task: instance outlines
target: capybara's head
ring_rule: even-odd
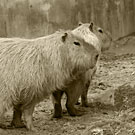
[[[102,42],[101,46],[101,50],[102,52],[109,49],[111,45],[112,41],[111,34],[107,31],[105,31],[101,28],[93,24],[95,23],[91,22],[90,25],[91,23],[90,27],[91,25],[90,29],[100,40]]]
[[[81,35],[81,31],[84,37],[85,35],[84,39],[85,37],[85,41],[88,41],[93,40],[93,41],[91,42],[94,42],[94,39],[96,41],[95,42],[96,43],[97,41],[96,40],[91,37],[87,37],[89,36],[86,34],[94,33],[100,41],[101,51],[104,51],[109,49],[111,45],[112,39],[110,33],[105,31],[101,28],[93,24],[95,23],[92,22],[90,23],[86,23],[82,24],[84,23],[79,23],[79,26],[75,29],[73,30],[77,32],[78,31],[79,31]]]
[[[83,39],[84,39],[84,41],[88,43],[93,45],[99,52],[100,54],[101,50],[101,43],[97,36],[91,31],[91,26],[93,29],[93,24],[87,23],[81,24],[83,23],[79,23],[79,26],[71,31],[73,32],[73,33]]]
[[[93,68],[97,62],[99,54],[99,53],[95,47],[91,44],[88,43],[84,41],[85,40],[81,38],[76,35],[73,35],[75,34],[71,32],[73,31],[69,31],[64,33],[63,33],[62,37],[62,41],[67,50],[64,51],[65,55],[68,51],[68,59],[71,63],[73,68],[74,67],[76,69],[84,71],[88,70],[89,68]]]

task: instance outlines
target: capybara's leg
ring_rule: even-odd
[[[63,94],[63,91],[55,91],[54,93],[53,91],[52,98],[54,107],[54,111],[53,118],[61,118],[62,116],[62,109],[61,102],[61,98]]]
[[[80,102],[78,101],[74,104],[76,105],[80,105]]]
[[[0,104],[0,125],[3,123],[4,111],[2,106]]]
[[[89,71],[92,71],[87,73],[90,74],[88,81],[86,78],[87,83],[86,81],[85,84],[81,97],[81,103],[83,107],[87,107],[91,106],[89,105],[87,97],[88,93],[89,87],[91,84],[92,79],[96,72],[97,68],[96,67],[92,70]]]
[[[0,100],[0,128],[4,128],[7,127],[3,124],[4,116],[5,111],[6,113],[7,108],[5,108],[9,105],[5,102],[7,101]]]
[[[76,109],[74,105],[75,105],[76,102],[76,98],[78,99],[77,97],[79,96],[75,95],[72,93],[72,94],[70,92],[66,92],[66,95],[67,95],[66,109],[67,108],[67,110],[70,116],[80,116],[84,114],[82,112]],[[72,95],[73,94],[73,95]]]
[[[11,126],[13,126],[17,128],[21,128],[25,127],[24,122],[23,124],[21,117],[22,119],[22,114],[21,105],[18,105],[14,107],[13,115],[13,119],[11,123]]]
[[[34,128],[33,123],[32,116],[34,109],[35,105],[32,105],[32,106],[24,110],[24,113],[26,124],[27,129],[33,131],[38,131]]]
[[[65,92],[67,96],[66,109],[67,107],[68,113],[72,116],[81,116],[83,113],[75,108],[75,105],[77,102],[82,93],[82,91],[84,88],[83,80],[81,79],[79,80],[74,80],[65,91]]]
[[[5,112],[5,107],[4,109],[3,105],[0,105],[0,121],[3,121],[4,114]],[[1,104],[2,104],[2,103],[1,102]]]
[[[81,96],[81,103],[83,107],[88,107],[89,106],[87,97],[88,89],[87,87],[83,92]]]

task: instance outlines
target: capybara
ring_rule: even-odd
[[[71,116],[75,116],[80,115],[83,113],[79,113],[74,107],[74,105],[77,101],[81,94],[82,107],[83,106],[88,106],[87,98],[87,94],[90,83],[95,73],[98,66],[98,62],[93,69],[90,69],[80,76],[80,78],[78,78],[78,80],[71,81],[73,82],[66,88],[67,90],[63,89],[66,94],[68,98],[66,105],[68,112]],[[97,26],[96,27],[93,23],[89,23],[83,24],[81,23],[77,28],[72,31],[80,37],[81,37],[87,42],[92,44],[99,52],[102,51],[108,50],[111,44],[111,37],[109,33],[103,32],[103,30]],[[55,91],[52,96],[53,96],[54,112],[54,113],[53,117],[57,118],[62,116],[61,99],[62,94],[63,94],[61,90],[57,91]],[[70,98],[70,102],[69,100]]]
[[[111,35],[110,33],[105,31],[101,28],[95,25],[93,24],[95,23],[91,23],[90,27],[91,25],[90,29],[98,38],[100,41],[101,48],[101,52],[103,52],[109,49],[111,45],[112,41]],[[97,71],[99,61],[98,61],[95,67],[91,70],[91,69],[86,72],[85,75],[85,88],[82,93],[81,96],[81,100],[82,106],[86,107],[90,106],[88,105],[87,96],[88,88],[89,88],[91,81],[96,72],[96,69]],[[90,25],[86,24],[79,24],[83,26],[81,27],[87,27]]]
[[[55,33],[51,35],[34,39],[7,38],[0,38],[0,82],[1,80],[0,87],[0,117],[2,117],[6,110],[12,107],[15,109],[13,117],[12,125],[17,126],[22,126],[21,117],[22,113],[24,113],[26,125],[27,129],[31,130],[35,130],[32,120],[32,116],[34,109],[35,105],[41,101],[47,96],[58,89],[61,90],[69,84],[73,80],[77,79],[80,75],[85,73],[89,68],[93,68],[97,61],[99,53],[91,44],[87,43],[82,39],[71,31],[67,31],[62,33]]]

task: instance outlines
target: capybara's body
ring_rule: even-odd
[[[32,123],[32,115],[35,105],[57,89],[61,89],[68,85],[72,80],[77,78],[81,74],[90,68],[94,67],[96,63],[98,55],[98,51],[91,45],[87,43],[81,38],[76,36],[70,31],[63,33],[55,33],[51,35],[35,39],[31,39],[7,38],[1,38],[0,41],[0,101],[0,116],[2,117],[5,111],[12,107],[13,107],[16,112],[14,114],[12,124],[16,126],[21,126],[20,116],[24,113],[27,129],[35,130]]]
[[[74,107],[74,105],[77,101],[81,94],[82,107],[83,106],[88,106],[87,98],[87,94],[89,86],[98,66],[98,62],[93,69],[90,69],[88,70],[77,80],[74,81],[67,87],[66,92],[67,97],[70,97],[71,100],[68,99],[66,105],[68,111],[71,116],[81,115]],[[88,23],[84,24],[81,24],[80,26],[73,30],[74,33],[78,35],[78,36],[83,38],[86,42],[90,43],[95,47],[98,52],[103,51],[109,49],[111,43],[111,39],[110,35],[104,32],[103,31],[102,29],[97,26],[93,25],[93,23],[90,24]],[[61,97],[60,97],[62,92],[60,91],[54,93],[54,101],[52,102],[55,102],[54,106],[54,113],[53,117],[61,117],[61,111],[58,111],[63,109],[57,109],[62,107],[60,102]],[[56,105],[57,107],[56,109],[55,107]],[[58,100],[59,97],[60,99]]]

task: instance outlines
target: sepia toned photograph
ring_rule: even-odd
[[[0,0],[0,135],[135,135],[135,0]]]

